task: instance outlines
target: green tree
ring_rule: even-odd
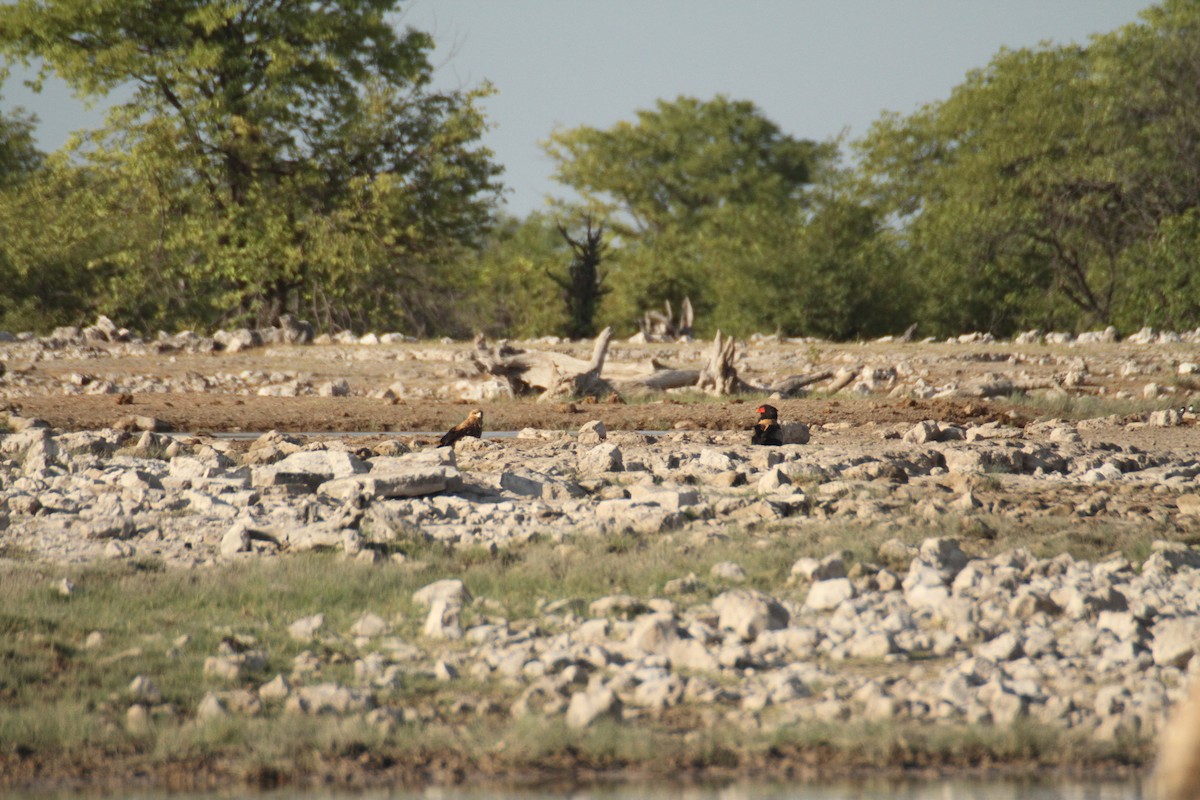
[[[1163,246],[1178,254],[1181,233],[1190,223],[1162,232],[1159,227],[1200,204],[1200,126],[1193,111],[1200,94],[1200,6],[1185,0],[1173,0],[1146,12],[1144,21],[1094,39],[1088,46],[1050,46],[999,53],[985,69],[973,72],[948,98],[904,118],[893,114],[879,121],[859,147],[866,194],[896,217],[906,267],[925,299],[920,315],[934,333],[984,329],[1005,335],[1023,327],[1086,327],[1155,317],[1149,294],[1130,290],[1150,278],[1142,273],[1170,260]],[[1157,260],[1131,256],[1155,251]]]
[[[812,182],[821,164],[834,155],[830,146],[788,136],[750,101],[735,101],[719,95],[708,101],[682,96],[673,101],[657,101],[654,111],[638,110],[636,123],[622,121],[606,131],[586,126],[554,133],[543,146],[556,164],[555,179],[580,193],[587,205],[601,211],[624,236],[695,228],[726,205],[780,207],[803,205],[806,187]]]
[[[5,288],[0,293],[0,328],[7,330],[46,330],[56,325],[79,323],[96,315],[96,298],[105,294],[115,266],[109,257],[139,237],[145,218],[140,215],[135,199],[109,193],[111,188],[96,180],[96,176],[69,163],[68,159],[58,154],[48,157],[37,169],[0,189],[0,280]],[[120,208],[124,202],[133,216],[108,225],[108,209]]]
[[[1160,223],[1152,237],[1129,248],[1122,254],[1123,268],[1128,277],[1126,282],[1127,302],[1121,304],[1115,323],[1128,332],[1146,326],[1170,330],[1195,329],[1200,323],[1200,272],[1196,269],[1200,262],[1200,209],[1193,208],[1182,214],[1170,217]]]
[[[908,326],[912,314],[908,289],[897,277],[887,235],[876,214],[832,184],[823,184],[812,193],[809,210],[801,216],[754,207],[732,208],[701,230],[700,249],[721,268],[712,272],[710,289],[721,300],[709,312],[711,326],[744,334],[756,331],[779,331],[786,334],[843,340],[898,332]]]
[[[1084,304],[1094,313],[1105,313],[1109,292],[1095,283],[1100,276],[1090,269],[1096,244],[1065,224],[1073,206],[1067,180],[1084,190],[1088,175],[1103,170],[1099,164],[1086,165],[1081,158],[1087,146],[1078,136],[1077,123],[1089,104],[1084,57],[1077,48],[1003,52],[984,70],[974,72],[944,102],[932,104],[907,118],[884,116],[861,145],[865,174],[879,188],[884,206],[898,215],[904,226],[906,253],[911,269],[920,275],[926,300],[923,316],[937,332],[986,329],[1005,334],[1035,318],[1044,325],[1073,321]],[[1077,300],[1071,307],[1041,301],[1042,297]]]
[[[285,310],[311,314],[327,325],[403,325],[419,333],[452,327],[455,293],[445,272],[466,247],[475,246],[492,218],[500,172],[478,140],[486,124],[476,102],[487,91],[435,92],[429,88],[431,37],[415,30],[397,31],[388,19],[398,0],[348,0],[300,4],[282,0],[20,0],[0,9],[0,46],[11,60],[39,60],[84,96],[102,96],[119,86],[133,86],[132,99],[113,108],[106,126],[80,142],[79,152],[102,182],[119,185],[158,226],[156,237],[117,254],[125,281],[106,301],[136,314],[126,301],[134,289],[151,293],[140,309],[145,323],[179,315],[196,322],[269,321]]]
[[[561,223],[557,227],[560,234],[571,250],[571,258],[565,275],[554,272],[550,273],[551,280],[560,288],[567,312],[568,322],[564,331],[568,338],[576,339],[594,336],[596,332],[595,318],[602,298],[609,290],[604,284],[604,274],[599,270],[608,246],[603,240],[603,225],[594,225],[593,219],[589,215],[585,221],[585,236],[581,239],[575,239]]]
[[[690,297],[696,309],[697,328],[706,333],[717,327],[746,333],[788,316],[782,308],[803,302],[801,296],[773,291],[764,275],[778,276],[781,263],[796,264],[794,228],[805,225],[813,185],[830,169],[837,147],[788,136],[752,103],[719,96],[707,101],[686,97],[658,102],[653,110],[638,111],[636,122],[621,122],[606,130],[585,127],[555,132],[544,146],[556,163],[555,178],[580,194],[580,210],[606,217],[616,237],[610,263],[612,293],[602,314],[612,322],[627,326],[645,310]]]
[[[493,336],[534,337],[560,332],[568,323],[564,305],[547,301],[557,289],[549,275],[569,258],[569,251],[551,216],[534,212],[523,218],[505,217],[492,229],[475,259],[471,272],[472,293],[467,302],[477,323],[477,329]]]
[[[72,208],[70,187],[60,180],[62,173],[36,147],[33,136],[36,120],[19,109],[0,117],[0,284],[0,327],[6,330],[26,330],[75,321],[89,302],[95,287],[86,270],[94,241]]]
[[[1114,126],[1127,133],[1122,139],[1125,144],[1115,157],[1124,184],[1122,201],[1135,234],[1120,255],[1119,273],[1123,277],[1113,322],[1128,331],[1147,325],[1180,329],[1200,327],[1200,276],[1195,274],[1200,252],[1200,120],[1194,112],[1200,102],[1200,6],[1186,0],[1170,0],[1143,12],[1143,21],[1097,39],[1092,46],[1093,58],[1101,69],[1118,76],[1109,107]]]
[[[33,135],[36,124],[36,118],[29,115],[19,108],[7,114],[0,114],[0,188],[6,188],[19,184],[30,176],[43,163],[44,155],[36,146]]]

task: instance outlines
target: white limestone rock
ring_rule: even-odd
[[[304,642],[311,641],[324,624],[324,616],[321,612],[312,615],[300,618],[289,625],[287,629],[290,637],[294,640]]]
[[[718,627],[732,633],[743,641],[751,642],[762,632],[786,627],[790,618],[788,611],[775,599],[757,590],[743,589],[735,589],[724,593],[716,598],[712,604],[719,616]]]

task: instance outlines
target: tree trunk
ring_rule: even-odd
[[[606,357],[608,347],[612,334],[612,327],[606,327],[595,340],[592,358],[586,370],[581,372],[565,373],[561,372],[556,364],[552,366],[555,375],[543,394],[538,398],[539,402],[570,397],[592,396],[597,398],[612,393],[613,389],[611,385],[600,377]]]
[[[827,370],[806,375],[795,375],[783,378],[768,388],[770,392],[779,394],[784,397],[798,396],[810,385],[833,377],[833,372]]]
[[[830,394],[836,393],[850,384],[858,377],[862,369],[860,365],[853,368],[842,368],[835,374],[827,390]]]
[[[645,376],[614,381],[616,388],[623,393],[631,393],[641,391],[661,391],[674,388],[682,388],[696,385],[699,379],[700,374],[699,370],[677,369],[660,369]]]
[[[723,340],[722,333],[718,330],[708,356],[707,362],[701,370],[696,386],[710,394],[721,396],[755,390],[739,378],[733,363],[736,351],[736,342],[733,336]]]

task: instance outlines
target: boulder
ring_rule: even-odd
[[[572,695],[566,711],[565,720],[568,727],[575,729],[582,729],[589,726],[602,717],[618,715],[622,704],[612,689],[606,686],[599,686],[587,691],[578,692]]]
[[[377,499],[383,499],[424,496],[462,487],[462,479],[457,469],[450,467],[428,467],[386,472],[373,471],[369,474],[334,479],[320,484],[317,488],[319,494],[339,500],[348,500],[364,495]]]
[[[721,629],[732,633],[744,641],[752,641],[762,632],[786,627],[790,618],[788,611],[775,599],[757,590],[743,589],[735,589],[722,594],[713,601],[712,606],[719,616],[718,624]]]

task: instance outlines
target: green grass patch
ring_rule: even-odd
[[[1078,420],[1112,416],[1144,415],[1154,411],[1179,406],[1179,400],[1175,398],[1144,399],[1140,398],[1121,398],[1105,395],[1031,394],[1017,393],[1005,399],[1015,407],[1035,419],[1063,419]]]
[[[0,562],[0,765],[32,755],[45,761],[149,764],[234,763],[244,775],[317,773],[333,762],[360,763],[361,756],[422,763],[438,754],[454,754],[455,762],[503,772],[549,764],[610,770],[634,767],[659,774],[680,768],[736,769],[791,752],[837,752],[837,761],[853,764],[1010,760],[1062,763],[1107,755],[1105,748],[1038,728],[971,729],[937,726],[796,725],[771,732],[747,732],[731,725],[702,725],[694,717],[711,709],[675,709],[660,719],[602,721],[584,731],[569,730],[560,718],[513,720],[507,711],[523,685],[473,676],[464,666],[459,679],[445,683],[414,668],[393,688],[376,692],[382,703],[420,713],[392,726],[372,726],[360,715],[295,715],[269,703],[261,716],[198,721],[195,712],[206,692],[257,687],[278,673],[291,674],[295,657],[306,649],[320,656],[321,671],[306,681],[355,684],[354,661],[375,649],[387,651],[382,641],[356,646],[348,629],[367,610],[391,622],[394,636],[419,644],[430,658],[465,654],[472,644],[430,642],[418,634],[426,612],[412,604],[412,593],[436,579],[461,578],[478,601],[462,611],[465,627],[500,616],[516,624],[556,625],[543,611],[548,602],[566,599],[556,613],[586,616],[591,602],[608,594],[659,597],[667,581],[695,573],[698,589],[674,600],[681,605],[703,603],[729,588],[745,586],[796,599],[803,590],[787,582],[791,565],[799,556],[845,552],[850,560],[874,560],[879,542],[895,536],[914,543],[941,532],[922,526],[871,529],[812,522],[769,530],[725,530],[707,539],[688,534],[608,536],[580,533],[494,552],[480,548],[451,549],[425,541],[403,542],[410,562],[422,561],[420,570],[391,562],[373,565],[316,553],[185,571],[125,562],[63,567],[12,561]],[[966,544],[990,551],[1027,545],[1040,555],[1148,552],[1150,535],[1133,525],[1077,526],[1035,530],[997,521],[997,539]],[[267,666],[231,684],[204,673],[204,661],[233,639],[265,652]],[[162,694],[144,730],[129,730],[130,681],[140,674],[152,680]],[[326,620],[314,641],[294,641],[286,630],[293,621],[320,612]],[[714,563],[736,561],[747,573],[743,582],[727,582],[710,576]],[[64,576],[77,587],[69,597],[57,590]]]
[[[1065,731],[1024,719],[1010,726],[977,726],[960,723],[922,724],[907,722],[804,723],[783,727],[763,737],[755,746],[766,746],[776,751],[835,750],[846,765],[924,766],[941,764],[968,767],[1001,763],[1047,767],[1079,765],[1089,763],[1137,763],[1152,756],[1152,743],[1148,741],[1101,741],[1082,733]]]
[[[1052,515],[1016,518],[1001,514],[977,513],[960,517],[942,515],[933,520],[919,520],[897,525],[890,521],[884,524],[852,526],[843,522],[813,523],[805,518],[798,521],[788,519],[775,523],[756,545],[769,555],[787,562],[780,567],[789,568],[795,559],[804,556],[820,558],[835,552],[841,553],[848,565],[858,562],[880,563],[879,548],[885,542],[895,538],[915,548],[931,536],[955,538],[971,557],[986,557],[1013,549],[1026,549],[1037,558],[1052,558],[1066,553],[1079,560],[1097,561],[1118,554],[1137,564],[1143,561],[1153,552],[1154,541],[1173,541],[1193,545],[1200,539],[1194,531],[1180,530],[1169,522],[1156,522],[1148,519],[1084,518]],[[910,559],[881,564],[899,572],[908,568]],[[731,559],[744,564],[743,556]]]

